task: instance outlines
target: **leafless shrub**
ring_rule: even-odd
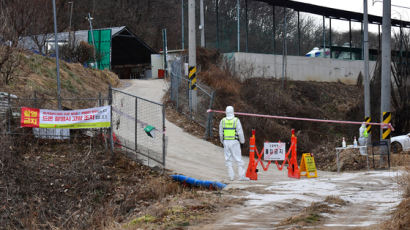
[[[392,102],[393,108],[395,113],[393,117],[393,121],[394,127],[398,130],[394,131],[398,134],[408,133],[407,132],[410,128],[410,63],[410,33],[403,33],[395,34],[395,38],[396,50],[399,50],[399,52],[392,56],[392,75],[393,79],[391,97],[392,95]]]

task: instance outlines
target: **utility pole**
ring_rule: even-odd
[[[283,37],[283,42],[282,59],[282,78],[281,83],[283,89],[284,87],[284,82],[286,75],[286,66],[287,46],[286,42],[287,36],[287,25],[286,12],[286,8],[283,8],[284,21],[283,30],[284,30]]]
[[[70,49],[73,47],[71,43],[72,41],[72,35],[71,31],[72,21],[73,3],[73,1],[71,1],[67,3],[71,5],[70,8],[69,21],[68,40],[70,41],[68,41]]]
[[[72,18],[73,6],[73,1],[71,1],[67,3],[71,5],[70,8],[69,23],[69,31],[71,31],[72,22]]]
[[[59,57],[59,49],[58,45],[57,28],[57,24],[56,7],[55,0],[53,0],[53,8],[54,26],[54,35],[55,45],[56,59],[56,63],[57,81],[57,91],[58,109],[60,110],[62,109],[60,93],[61,89],[60,84],[60,76]]]
[[[237,0],[237,52],[240,52],[240,0]]]
[[[322,33],[323,39],[323,58],[326,58],[326,46],[325,48],[326,44],[325,29],[326,28],[325,25],[325,16],[323,16],[323,21],[322,25],[323,29],[322,28],[323,35]]]
[[[190,89],[189,91],[191,96],[190,99],[190,105],[191,109],[195,112],[197,111],[197,98],[196,75],[196,33],[195,10],[195,0],[188,0],[188,18],[189,38],[189,42],[188,46],[189,50],[189,72],[188,76],[190,81],[190,86],[189,84]]]
[[[381,121],[384,123],[390,123],[391,121],[390,103],[391,93],[391,0],[383,0],[383,8],[382,31],[382,65],[381,88]],[[391,130],[388,128],[381,127],[380,138],[381,140],[385,139],[390,143],[390,136]]]
[[[168,75],[168,71],[167,54],[167,31],[166,29],[162,29],[163,41],[163,57],[164,63],[165,77],[166,77],[170,76]]]
[[[94,37],[92,23],[93,18],[90,15],[90,13],[88,13],[88,17],[85,18],[89,21],[90,27],[90,33],[92,38],[93,48],[94,53],[93,51],[94,62],[95,68],[96,69],[98,68],[97,64],[96,55],[96,49]]]
[[[219,37],[219,0],[216,0],[215,4],[216,20],[216,48],[219,49],[219,42],[220,44]]]
[[[363,50],[364,62],[364,108],[365,116],[364,121],[367,122],[371,122],[370,96],[369,63],[369,57],[368,30],[368,5],[367,0],[364,0],[363,21],[363,46],[364,52]],[[368,142],[369,145],[371,142],[371,125],[366,125],[366,128],[369,135]]]
[[[199,28],[201,32],[201,47],[205,47],[205,33],[204,16],[204,7],[203,0],[200,0],[200,24]]]
[[[182,51],[185,48],[184,43],[184,0],[181,0],[181,33],[182,39],[181,37],[182,47]]]

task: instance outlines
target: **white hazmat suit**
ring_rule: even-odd
[[[366,134],[367,134],[366,127],[365,123],[362,123],[361,127],[359,129],[359,139],[358,141],[360,146],[366,146],[367,144],[367,140],[368,138]],[[367,154],[366,149],[367,148],[360,147],[360,153],[363,155]]]
[[[245,177],[244,163],[242,159],[240,143],[243,144],[245,143],[245,140],[241,124],[239,119],[234,117],[234,108],[231,106],[226,106],[226,117],[221,120],[219,127],[219,132],[220,140],[224,147],[225,164],[227,167],[230,180],[234,180],[235,174],[233,169],[232,162],[235,161],[237,165],[237,171],[239,180],[250,180]],[[231,120],[236,118],[236,135],[238,137],[233,140],[224,140],[224,119]]]

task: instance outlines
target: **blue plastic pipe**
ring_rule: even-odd
[[[223,189],[227,185],[220,182],[208,181],[204,180],[200,180],[182,175],[171,175],[171,177],[175,180],[180,182],[184,182],[194,186],[202,187],[211,188]]]

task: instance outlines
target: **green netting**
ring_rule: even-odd
[[[111,36],[112,32],[111,29],[107,29],[103,30],[93,30],[93,31],[95,46],[97,54],[97,65],[98,69],[102,70],[105,69],[110,69],[111,67],[110,63],[111,57]],[[88,43],[92,45],[92,37],[90,31],[88,31]]]

